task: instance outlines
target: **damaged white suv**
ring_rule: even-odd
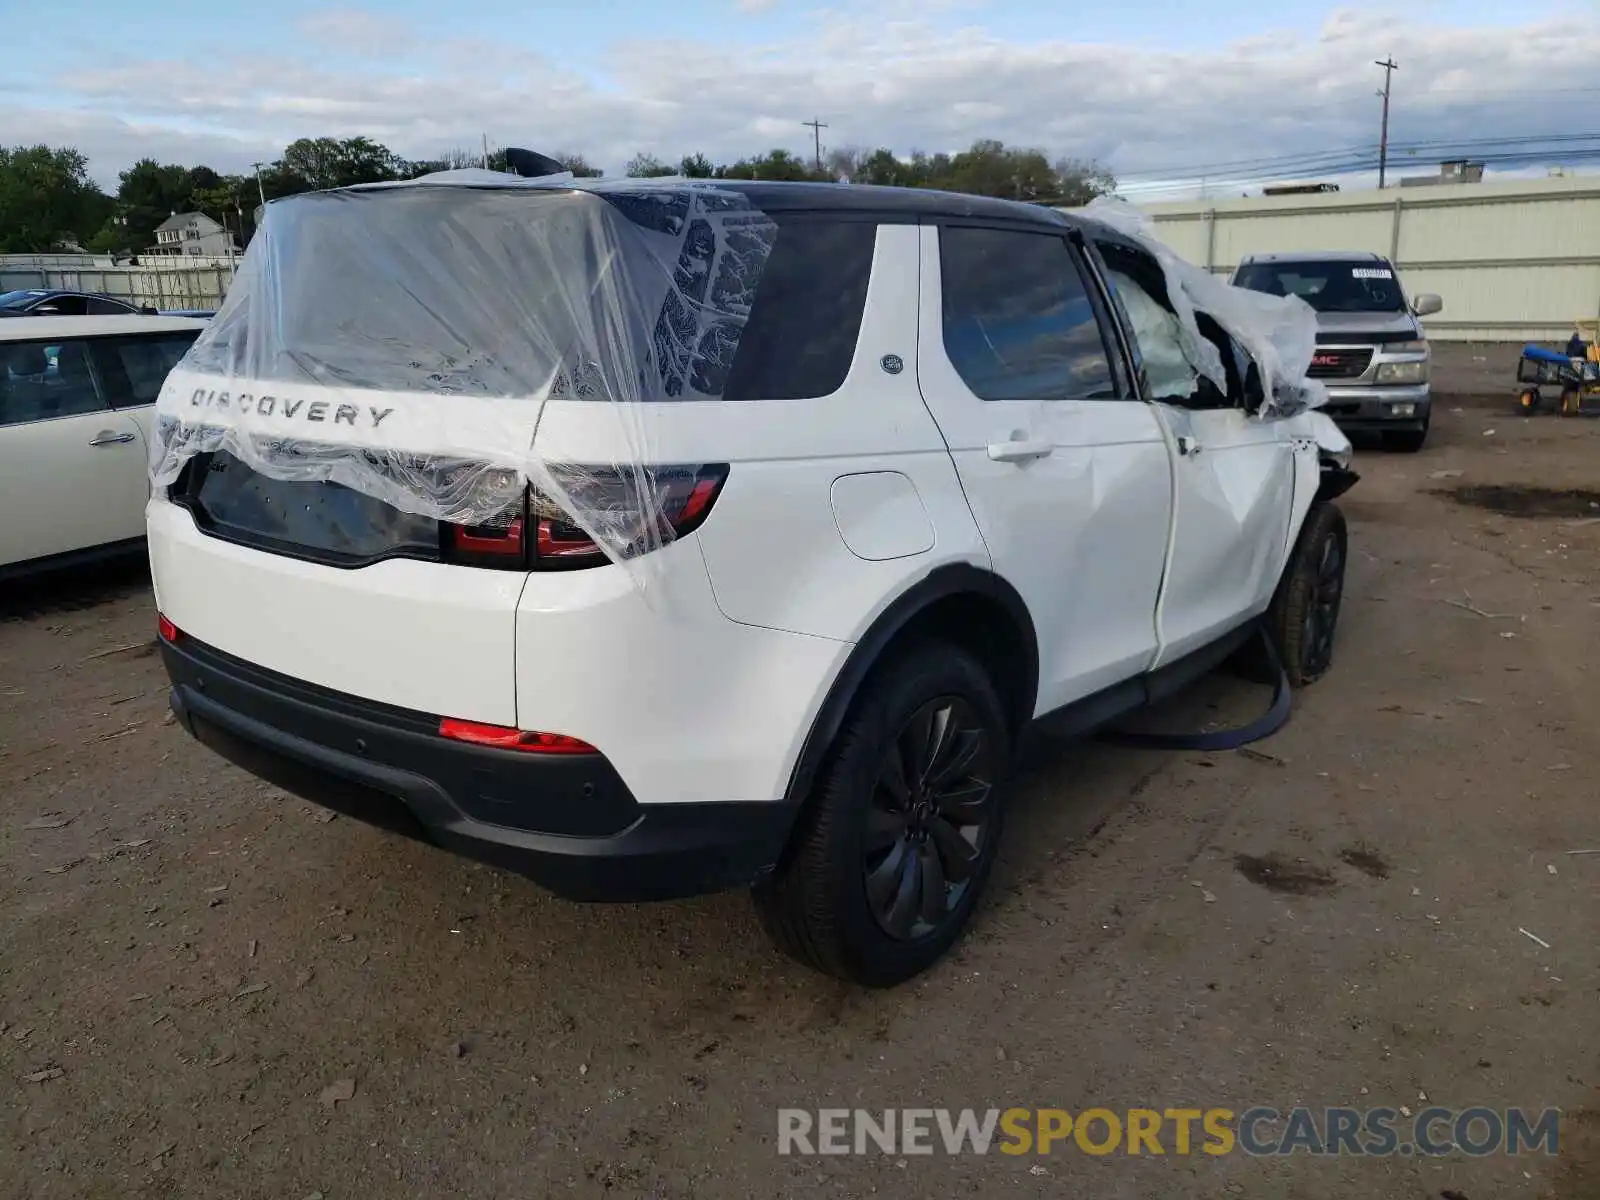
[[[996,856],[1015,747],[1030,729],[1084,732],[1211,668],[1265,623],[1294,683],[1328,667],[1345,563],[1345,524],[1330,499],[1350,483],[1348,448],[1304,380],[1316,319],[1304,304],[1237,291],[1181,264],[1129,222],[932,192],[805,184],[576,183],[463,173],[273,201],[226,304],[161,392],[147,526],[164,652],[176,714],[200,741],[259,776],[340,811],[512,869],[571,899],[642,901],[746,885],[781,947],[820,969],[871,985],[899,982],[934,962],[966,925]]]

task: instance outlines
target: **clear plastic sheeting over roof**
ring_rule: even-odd
[[[1316,346],[1317,314],[1299,297],[1277,297],[1233,286],[1178,256],[1155,236],[1151,218],[1126,201],[1102,196],[1082,210],[1084,214],[1139,242],[1161,264],[1170,301],[1178,319],[1177,338],[1190,367],[1225,391],[1228,384],[1218,347],[1201,333],[1195,313],[1204,311],[1241,343],[1257,364],[1266,400],[1254,415],[1262,419],[1287,417],[1327,403],[1324,385],[1306,377]]]
[[[671,479],[657,479],[642,404],[719,398],[777,228],[739,192],[722,187],[534,180],[466,170],[397,184],[314,193],[271,202],[224,305],[165,384],[158,402],[150,478],[158,488],[172,484],[195,456],[223,451],[272,479],[335,482],[407,512],[463,525],[494,526],[517,520],[530,484],[537,504],[557,507],[616,561],[630,560],[673,536],[661,508]],[[604,404],[616,423],[610,462],[545,462],[533,447],[545,406],[568,401]]]

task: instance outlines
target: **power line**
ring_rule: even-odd
[[[1223,173],[1252,174],[1259,170],[1290,168],[1313,172],[1350,158],[1375,155],[1369,144],[1334,147],[1322,150],[1273,155],[1119,172],[1119,178],[1128,182],[1148,179],[1155,181],[1216,175]],[[1470,156],[1501,147],[1526,147],[1535,155],[1545,148],[1552,153],[1562,153],[1567,145],[1600,140],[1599,131],[1580,133],[1523,134],[1484,138],[1430,139],[1389,143],[1390,156],[1401,153],[1413,156],[1423,153],[1437,154],[1442,158]]]

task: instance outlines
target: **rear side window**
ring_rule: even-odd
[[[749,318],[741,333],[722,398],[728,400],[775,400],[815,398],[831,394],[843,384],[853,359],[862,321],[876,237],[874,222],[792,218],[780,224],[776,240],[763,268]]]
[[[92,297],[87,300],[86,305],[88,315],[128,315],[136,311],[130,306],[121,302],[107,298]]]
[[[940,231],[944,345],[950,361],[974,395],[988,401],[1118,398],[1110,361],[1094,307],[1064,235],[947,226]]]
[[[93,344],[101,377],[113,406],[119,409],[154,404],[167,375],[178,363],[198,335],[198,330],[129,337],[97,339]]]
[[[85,414],[103,410],[105,405],[96,389],[84,342],[79,341],[60,343],[0,343],[0,426],[23,424]]]
[[[29,310],[36,315],[54,315],[81,316],[87,314],[87,301],[83,296],[69,295],[53,296]]]

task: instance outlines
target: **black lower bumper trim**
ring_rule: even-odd
[[[290,681],[186,639],[161,645],[172,683],[173,712],[199,741],[229,761],[293,794],[370,824],[521,873],[560,896],[585,901],[640,901],[676,898],[751,884],[772,868],[784,848],[795,812],[787,802],[639,805],[601,756],[543,758],[447,741],[432,733],[437,720]],[[515,824],[485,821],[478,813],[485,788],[491,788]],[[573,781],[608,775],[621,793],[604,799]]]

